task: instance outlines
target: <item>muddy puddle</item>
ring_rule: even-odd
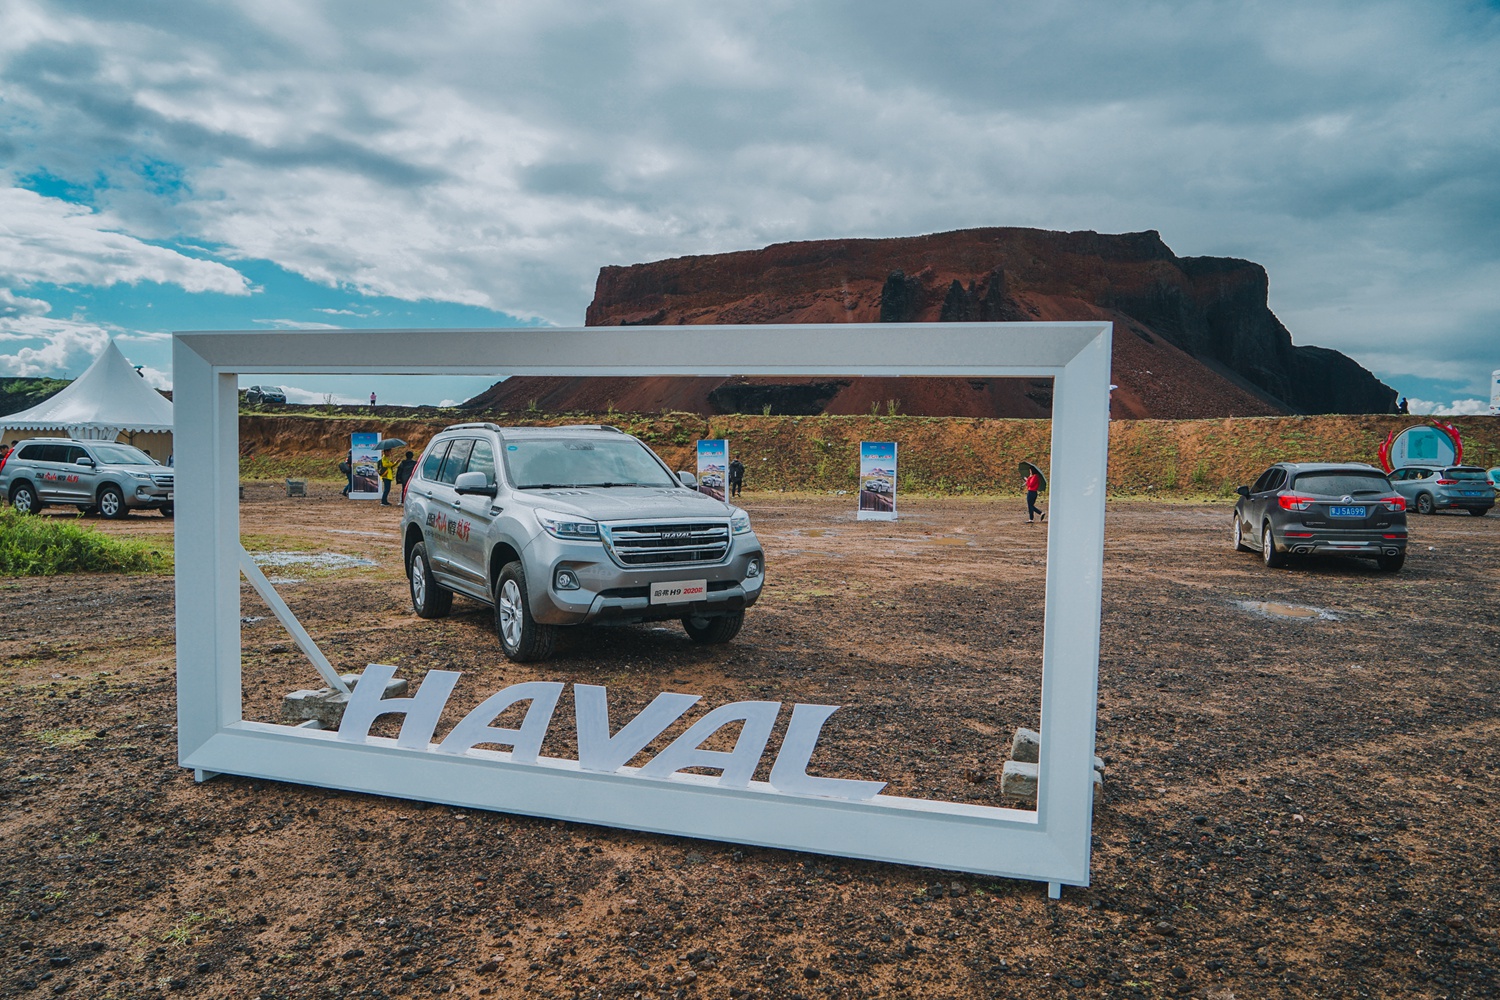
[[[1247,612],[1273,618],[1310,621],[1338,621],[1342,620],[1337,614],[1326,609],[1271,601],[1235,601],[1235,606]]]

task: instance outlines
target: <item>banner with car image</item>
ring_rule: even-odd
[[[862,520],[896,520],[897,442],[861,442],[857,519]]]
[[[379,499],[381,494],[381,483],[379,473],[380,452],[376,447],[381,438],[380,434],[372,432],[351,433],[350,466],[350,486],[349,497],[353,499]]]
[[[718,500],[724,500],[726,495],[729,458],[727,440],[698,440],[697,445],[697,474],[699,491]]]

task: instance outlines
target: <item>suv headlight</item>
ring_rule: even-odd
[[[730,522],[733,534],[737,535],[747,533],[751,530],[749,514],[741,510],[735,512],[732,516]]]
[[[565,540],[600,541],[600,530],[597,522],[579,519],[575,516],[561,514],[550,511],[538,509],[533,512],[539,524],[546,532],[554,537]]]
[[[129,474],[136,479],[149,482],[153,479],[150,474],[137,473],[133,472]]]

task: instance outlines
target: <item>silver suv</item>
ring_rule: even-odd
[[[616,624],[679,619],[690,637],[704,643],[726,643],[740,631],[745,610],[761,596],[765,570],[764,553],[745,512],[699,492],[690,473],[675,474],[639,439],[606,426],[503,428],[488,422],[447,427],[428,444],[408,485],[401,528],[412,603],[419,617],[435,618],[447,615],[455,592],[492,606],[502,650],[517,663],[544,659],[552,654],[558,626],[582,624]]]
[[[132,509],[154,509],[171,518],[174,510],[174,471],[160,465],[148,455],[133,446],[108,441],[40,438],[21,441],[0,466],[0,492],[14,508],[24,513],[35,513],[50,504],[71,504],[88,514],[96,511],[109,519],[123,517]]]
[[[1473,516],[1485,516],[1496,503],[1496,489],[1492,486],[1485,470],[1477,467],[1455,466],[1442,467],[1409,466],[1393,470],[1389,477],[1397,492],[1407,499],[1410,506],[1421,514],[1432,514],[1442,510],[1466,510]]]

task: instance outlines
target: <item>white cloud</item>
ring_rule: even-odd
[[[237,271],[220,263],[191,258],[170,249],[152,245],[120,231],[127,225],[112,215],[15,187],[0,187],[0,281],[21,287],[39,283],[100,286],[147,281],[176,285],[190,292],[214,292],[237,295],[248,293],[248,283]]]
[[[1453,416],[1460,415],[1487,415],[1489,411],[1488,401],[1479,399],[1459,399],[1446,404],[1439,402],[1412,398],[1407,401],[1412,414]]]
[[[24,344],[18,348],[0,353],[0,372],[16,376],[77,377],[103,351],[112,333],[98,324],[53,318],[43,315],[30,315],[17,318],[0,318],[0,343]]]

